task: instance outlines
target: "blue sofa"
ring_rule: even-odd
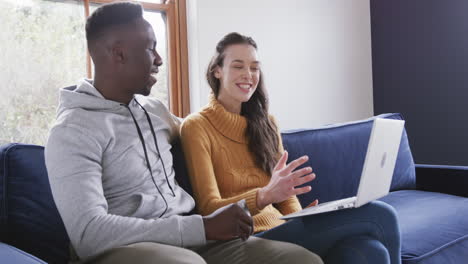
[[[409,264],[458,263],[468,263],[468,193],[468,167],[421,165],[414,164],[406,133],[402,137],[390,194],[381,199],[394,207],[398,214],[402,238],[402,263]],[[52,198],[44,162],[43,147],[23,144],[8,144],[0,147],[0,263],[44,263],[66,263],[68,259],[68,250],[69,240]],[[350,123],[333,125],[314,129],[303,129],[283,132],[283,142],[292,160],[306,153],[310,158],[310,163],[318,177],[312,182],[313,190],[309,193],[298,197],[304,206],[318,197],[321,203],[356,195],[360,175],[364,161],[373,118]],[[190,186],[186,174],[183,155],[177,143],[173,148],[175,169],[179,184],[190,192]],[[386,118],[403,119],[400,114],[383,114],[378,117]]]

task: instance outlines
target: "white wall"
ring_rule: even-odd
[[[191,107],[194,112],[207,103],[209,88],[204,77],[204,73],[211,57],[214,53],[216,43],[227,33],[234,31],[253,37],[258,45],[260,59],[271,101],[270,108],[271,113],[276,116],[282,129],[310,127],[326,124],[359,119],[371,116],[373,112],[370,18],[369,0],[294,0],[290,1],[278,0],[188,0],[187,12],[188,16]]]

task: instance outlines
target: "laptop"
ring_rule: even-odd
[[[280,218],[284,220],[310,215],[350,208],[357,208],[369,202],[382,197],[388,194],[390,187],[397,157],[402,134],[404,126],[404,121],[400,120],[376,118],[374,121],[370,137],[366,156],[360,180],[357,196],[324,203],[312,207],[306,208],[298,212],[286,215]]]

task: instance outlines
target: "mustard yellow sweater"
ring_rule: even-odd
[[[270,229],[285,222],[279,219],[280,216],[301,210],[301,205],[295,196],[283,202],[268,206],[261,210],[257,209],[257,193],[258,189],[267,185],[270,179],[269,175],[255,164],[253,154],[249,151],[245,132],[247,125],[247,121],[245,117],[227,111],[217,100],[212,97],[210,103],[199,112],[193,114],[186,118],[181,127],[181,137],[188,170],[198,209],[202,215],[208,215],[220,207],[245,199],[249,210],[253,217],[254,223],[254,232],[256,233]],[[280,141],[280,151],[283,152],[283,147]]]

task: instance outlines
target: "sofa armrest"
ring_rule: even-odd
[[[416,164],[416,183],[417,189],[427,191],[444,193],[459,196],[468,197],[468,166],[457,166],[435,165]]]
[[[2,263],[28,264],[45,264],[47,263],[39,259],[10,245],[2,243],[0,243],[0,258]]]

